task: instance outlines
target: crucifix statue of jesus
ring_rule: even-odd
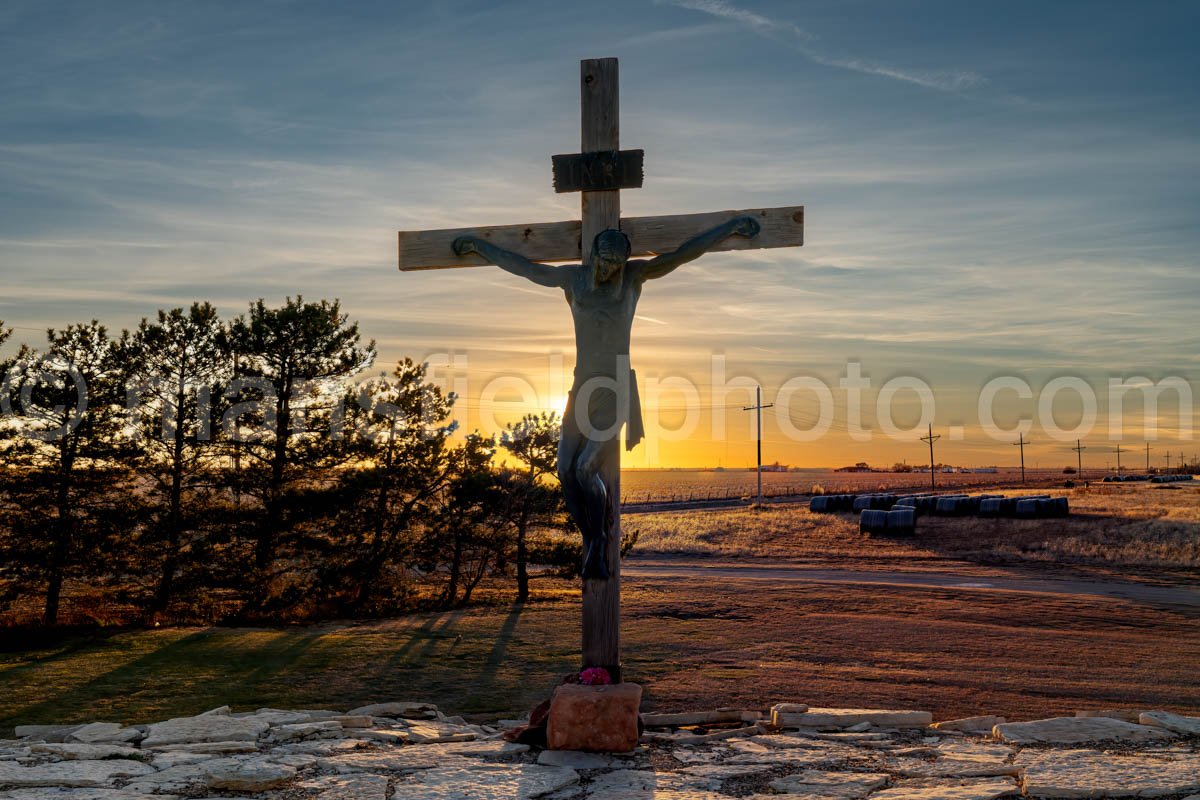
[[[620,458],[616,447],[621,427],[627,425],[626,448],[632,450],[644,435],[634,373],[630,368],[630,334],[644,281],[665,276],[682,264],[695,259],[731,235],[754,237],[761,229],[755,217],[743,216],[727,221],[691,239],[676,251],[645,260],[629,260],[631,244],[621,230],[609,229],[598,233],[592,247],[592,263],[557,267],[538,263],[469,235],[454,240],[453,249],[458,256],[477,253],[503,269],[542,286],[563,289],[573,316],[577,356],[572,387],[564,414],[556,467],[568,509],[582,532],[584,545],[582,578],[604,580],[610,578],[608,542],[620,532],[614,529],[616,497],[604,480],[605,466]]]
[[[582,192],[582,221],[399,233],[399,265],[403,271],[493,265],[538,284],[563,290],[573,315],[577,352],[575,376],[564,417],[557,469],[568,508],[584,535],[583,667],[604,667],[619,681],[620,473],[619,433],[624,426],[627,448],[632,449],[643,436],[636,381],[629,362],[631,327],[644,282],[664,275],[709,251],[798,246],[803,243],[803,206],[683,215],[621,218],[620,189],[641,187],[643,151],[619,149],[617,59],[583,60],[581,69],[582,153],[553,156],[555,190]],[[561,267],[553,262],[578,262]]]

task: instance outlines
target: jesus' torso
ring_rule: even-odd
[[[618,275],[603,283],[594,281],[592,268],[583,264],[564,268],[571,272],[564,292],[573,316],[577,354],[575,373],[576,384],[595,376],[616,377],[619,357],[625,356],[627,366],[630,349],[631,329],[643,283],[638,277],[637,262],[629,262]]]

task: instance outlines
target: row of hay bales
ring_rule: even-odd
[[[906,508],[914,508],[917,517],[925,515],[954,517],[969,516],[1032,518],[1068,516],[1069,512],[1069,503],[1066,497],[1053,498],[1048,495],[1012,497],[996,494],[969,495],[961,494],[942,495],[923,494],[906,496],[880,495],[861,495],[854,503],[854,510]]]
[[[1191,481],[1195,478],[1190,474],[1166,474],[1154,476],[1149,480],[1153,483],[1172,483],[1184,481]]]
[[[1047,495],[1020,497],[989,497],[980,502],[978,515],[982,517],[1010,517],[1022,519],[1052,518],[1069,516],[1069,500],[1065,497],[1051,497]]]
[[[860,532],[870,535],[910,536],[915,534],[916,521],[922,515],[945,516],[974,516],[994,518],[1005,517],[1021,519],[1033,519],[1063,517],[1070,515],[1068,498],[1045,495],[1014,497],[991,494],[973,495],[936,495],[932,494],[904,495],[879,493],[862,495],[843,494],[814,496],[810,501],[809,510],[818,513],[831,513],[841,511],[860,512]]]
[[[865,509],[860,512],[860,533],[871,535],[898,536],[914,536],[917,514],[916,509],[909,506],[894,506],[891,510],[873,509]]]
[[[973,496],[961,494],[945,495],[925,499],[929,507],[929,513],[938,516],[975,516],[980,514],[982,504],[986,501],[1004,500],[1004,495],[986,494]],[[926,509],[921,505],[917,505],[922,510]]]
[[[831,494],[829,495],[817,495],[811,498],[809,506],[809,511],[820,513],[829,513],[841,511],[854,511],[854,504],[857,498],[856,494]]]

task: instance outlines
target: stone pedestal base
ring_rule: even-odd
[[[553,750],[571,750],[593,752],[629,752],[636,748],[639,736],[638,725],[642,689],[637,684],[623,683],[609,686],[591,686],[567,684],[558,687],[553,694],[548,718],[547,747]]]

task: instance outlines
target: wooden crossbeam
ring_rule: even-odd
[[[454,254],[450,244],[460,236],[471,235],[485,239],[502,248],[519,253],[532,260],[544,262],[581,262],[581,221],[399,232],[399,268],[405,271],[483,266],[491,263],[477,254],[461,257]],[[621,218],[620,227],[630,239],[633,257],[655,255],[674,250],[689,238],[737,216],[750,215],[759,219],[762,231],[754,238],[730,237],[712,247],[713,251],[742,250],[799,246],[803,244],[804,222],[804,206],[789,206],[776,208],[721,211],[708,213]]]

